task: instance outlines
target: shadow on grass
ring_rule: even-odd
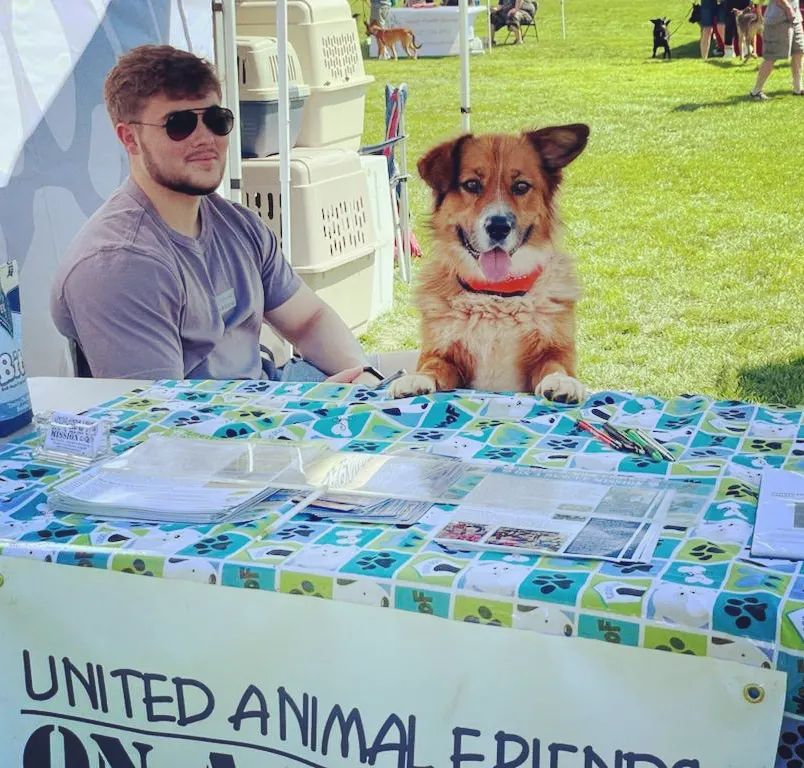
[[[804,404],[804,356],[794,360],[777,363],[772,363],[752,368],[744,368],[739,371],[737,377],[737,385],[741,399],[757,401],[768,403],[779,403],[791,406],[799,406]]]
[[[763,102],[756,102],[750,98],[747,92],[744,94],[737,94],[718,101],[681,104],[673,108],[673,112],[693,112],[701,109],[705,109],[731,106],[742,103],[747,104],[760,104]],[[774,91],[766,91],[771,100],[779,97],[783,97],[790,94],[790,91],[780,90]]]

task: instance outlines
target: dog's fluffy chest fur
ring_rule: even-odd
[[[553,338],[556,332],[557,315],[562,309],[548,298],[531,296],[517,297],[499,297],[461,292],[447,302],[448,309],[441,317],[436,345],[445,349],[458,338],[471,363],[472,377],[468,385],[473,389],[526,391],[530,385],[522,364],[521,353],[526,337],[536,334],[544,338]]]

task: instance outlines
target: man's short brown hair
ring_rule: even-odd
[[[186,99],[201,98],[214,91],[221,97],[221,85],[213,67],[209,62],[190,53],[167,45],[144,45],[134,48],[121,57],[105,79],[104,96],[107,109],[113,124],[137,120],[147,100],[158,94],[163,94],[170,99]]]

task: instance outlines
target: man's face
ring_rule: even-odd
[[[225,166],[228,136],[217,136],[204,124],[200,112],[195,130],[185,139],[176,141],[169,138],[164,128],[157,126],[164,124],[170,113],[190,109],[200,109],[219,104],[219,96],[213,91],[203,98],[195,99],[172,100],[161,94],[153,97],[147,102],[138,119],[138,123],[151,123],[159,125],[130,124],[134,134],[131,153],[139,156],[146,172],[158,184],[171,190],[190,195],[204,195],[213,192],[221,182]]]

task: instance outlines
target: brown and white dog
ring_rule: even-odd
[[[391,384],[388,392],[397,397],[465,387],[486,390],[530,391],[566,403],[585,399],[585,387],[575,377],[575,330],[574,309],[579,293],[573,259],[556,245],[557,221],[555,199],[562,177],[562,169],[583,151],[589,135],[588,125],[576,124],[543,128],[518,135],[465,135],[431,149],[418,163],[419,173],[435,194],[431,223],[434,235],[434,253],[421,270],[414,300],[421,314],[421,350],[416,373],[404,376]]]
[[[417,59],[417,50],[422,47],[416,43],[414,33],[407,27],[384,28],[374,21],[366,25],[367,34],[374,36],[377,42],[379,59],[390,58],[391,53],[394,59],[398,59],[396,45],[400,44],[409,58]]]
[[[761,35],[764,31],[764,18],[757,8],[752,5],[747,6],[744,10],[734,9],[737,31],[739,38],[740,48],[742,59],[747,60],[750,56],[756,57],[756,53],[755,44],[757,35]]]

